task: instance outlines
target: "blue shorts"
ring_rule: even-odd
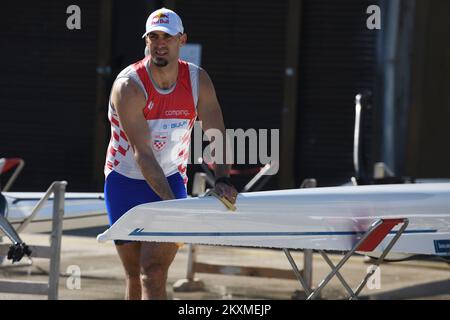
[[[132,208],[138,205],[153,202],[161,201],[161,198],[156,194],[145,180],[132,179],[124,176],[114,171],[113,171],[107,176],[104,187],[105,201],[110,225],[114,224],[119,218]],[[187,191],[182,176],[178,172],[166,178],[176,199],[180,199],[187,198]],[[124,243],[124,241],[115,241],[116,244]]]

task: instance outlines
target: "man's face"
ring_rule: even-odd
[[[178,34],[174,36],[164,32],[160,31],[153,31],[148,34],[146,38],[146,42],[147,46],[150,50],[152,61],[157,67],[165,67],[170,63],[179,59],[179,51],[182,46],[186,43],[187,37],[185,34]]]

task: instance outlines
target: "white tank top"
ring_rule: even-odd
[[[151,79],[148,65],[150,57],[146,58],[126,68],[118,75],[117,79],[121,78],[132,79],[143,91],[147,100],[143,113],[150,131],[153,152],[166,177],[179,171],[187,185],[187,176],[186,172],[189,154],[191,132],[197,116],[197,108],[199,88],[199,74],[200,68],[196,65],[179,60],[179,69],[177,82],[174,87],[167,90],[160,90]],[[144,180],[142,173],[134,158],[133,152],[120,122],[116,111],[110,100],[109,105],[108,117],[111,124],[111,137],[106,157],[105,168],[105,176],[114,171],[130,178]]]

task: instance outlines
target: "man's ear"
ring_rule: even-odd
[[[180,37],[180,41],[181,47],[185,45],[187,42],[187,34],[185,33]]]

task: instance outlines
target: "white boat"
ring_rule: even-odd
[[[257,192],[239,194],[236,205],[237,211],[231,212],[220,201],[213,197],[195,198],[160,202],[141,205],[130,210],[105,232],[97,237],[100,242],[115,239],[126,240],[168,242],[179,242],[197,244],[243,246],[273,248],[308,249],[346,251],[351,250],[361,237],[370,227],[373,222],[379,219],[407,218],[410,224],[390,252],[398,253],[450,256],[450,182],[436,184],[415,184],[335,187]],[[376,249],[375,253],[383,251],[396,232],[395,228]]]
[[[64,217],[63,226],[64,230],[76,229],[107,225],[109,224],[106,212],[106,208],[103,193],[65,193]],[[27,219],[36,205],[46,193],[10,192],[3,193],[8,205],[8,212],[6,218],[15,229]],[[53,205],[53,195],[38,212],[23,231],[27,233],[44,232],[50,232],[52,229]]]
[[[0,225],[0,237],[6,233],[17,240],[20,238],[14,230],[24,231],[29,233],[40,232],[49,232],[52,230],[53,210],[53,204],[54,196],[51,192],[55,183],[45,192],[6,192],[12,185],[22,170],[25,164],[24,160],[20,158],[0,158],[0,176],[9,171],[14,170],[5,185],[0,194],[0,215],[7,219],[1,218]],[[68,230],[107,225],[109,222],[107,218],[105,202],[103,193],[64,193],[64,217],[63,229]]]

